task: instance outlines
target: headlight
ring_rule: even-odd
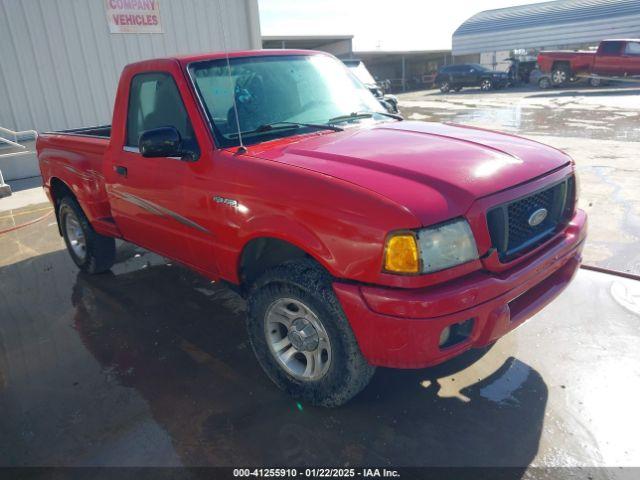
[[[400,232],[393,234],[388,238],[385,250],[385,258],[384,267],[387,272],[408,274],[431,273],[461,264],[478,258],[478,252],[474,237],[467,221],[463,219],[459,219],[413,232]]]
[[[418,231],[418,241],[420,253],[423,264],[423,272],[434,272],[479,258],[477,248],[473,234],[467,221],[463,219],[458,219]]]

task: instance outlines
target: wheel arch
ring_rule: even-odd
[[[246,292],[255,281],[266,271],[289,260],[307,258],[312,260],[330,274],[335,274],[330,264],[332,256],[316,242],[308,243],[290,238],[284,238],[280,235],[269,233],[262,233],[249,239],[245,242],[237,259],[236,266],[236,272],[242,292]]]
[[[62,235],[62,231],[59,219],[59,203],[64,197],[69,196],[73,198],[77,201],[77,197],[67,183],[58,177],[50,177],[49,184],[51,199],[53,204],[58,226],[58,231],[61,237]]]
[[[570,62],[566,60],[556,60],[552,63],[552,67],[551,69],[552,71],[556,69],[556,68],[565,67],[569,70],[570,70]]]

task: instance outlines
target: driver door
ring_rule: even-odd
[[[126,240],[171,258],[184,261],[188,259],[188,246],[187,225],[196,223],[190,221],[185,200],[185,186],[189,184],[190,175],[190,163],[174,157],[144,158],[138,150],[138,139],[143,131],[165,126],[172,126],[177,129],[184,143],[196,142],[190,121],[173,77],[167,71],[136,74],[131,80],[126,125],[125,141],[122,150],[113,154],[114,161],[110,191],[110,198],[114,220]]]

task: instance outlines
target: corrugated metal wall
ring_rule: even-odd
[[[0,0],[0,126],[14,130],[35,129],[39,131],[97,125],[111,122],[111,111],[120,72],[125,65],[138,60],[169,55],[223,50],[219,16],[223,17],[228,50],[261,48],[257,0],[159,0],[163,34],[109,34],[104,0]]]
[[[640,37],[640,0],[559,0],[554,2],[548,2],[480,12],[466,21],[454,32],[452,40],[453,55],[457,55],[523,48],[558,47],[588,43],[596,43],[605,38]]]

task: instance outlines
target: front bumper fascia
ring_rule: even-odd
[[[363,285],[337,281],[333,285],[365,358],[373,365],[397,368],[421,368],[441,363],[473,347],[486,346],[520,325],[547,305],[565,289],[579,267],[587,228],[587,216],[578,209],[568,226],[554,238],[532,258],[504,272],[478,271],[440,285],[416,289],[402,289]],[[445,327],[460,323],[473,318],[473,329],[465,340],[444,349],[439,346],[440,334]]]

